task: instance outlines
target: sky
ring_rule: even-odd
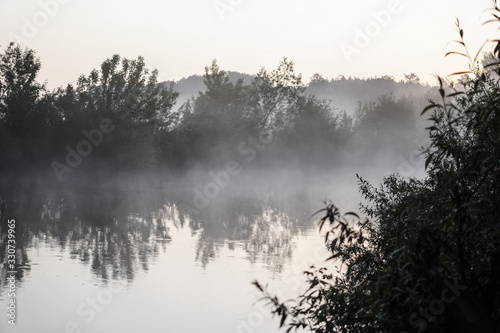
[[[416,72],[424,82],[435,83],[434,74],[445,76],[453,72],[467,69],[467,61],[457,56],[444,58],[446,51],[462,50],[449,42],[457,38],[455,19],[459,18],[472,54],[487,39],[498,38],[498,24],[482,25],[491,15],[484,11],[492,6],[491,0],[299,0],[65,0],[0,0],[0,49],[5,49],[11,40],[36,51],[43,65],[38,80],[45,81],[50,89],[76,82],[80,75],[87,74],[115,53],[127,58],[145,57],[147,66],[160,70],[160,80],[176,80],[195,74],[202,74],[206,66],[216,58],[221,69],[253,74],[263,67],[269,70],[276,68],[283,56],[295,62],[295,71],[302,73],[305,83],[316,72],[327,78],[345,76],[369,77],[391,75],[398,80],[403,79],[405,73]]]

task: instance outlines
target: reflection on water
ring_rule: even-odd
[[[228,198],[221,204],[213,204],[198,215],[191,215],[177,204],[178,200],[160,191],[125,190],[118,188],[95,188],[83,187],[76,189],[59,188],[55,189],[40,188],[32,184],[28,187],[15,184],[11,186],[4,186],[5,191],[0,196],[2,239],[0,251],[3,278],[7,269],[5,253],[6,219],[14,216],[17,221],[17,261],[18,280],[22,282],[24,273],[31,263],[26,249],[39,247],[41,243],[69,251],[72,259],[89,266],[93,274],[103,280],[114,279],[132,280],[139,270],[147,271],[150,262],[154,261],[160,251],[166,251],[172,238],[170,230],[187,227],[196,238],[195,259],[204,267],[216,259],[222,247],[233,250],[236,244],[241,244],[251,263],[264,262],[273,272],[280,272],[286,260],[293,255],[293,237],[299,227],[305,223],[308,210],[304,205],[287,205],[285,210],[283,201],[268,195],[264,200],[255,196],[236,196]],[[307,203],[302,196],[297,201]]]
[[[227,293],[225,306],[220,305],[214,317],[206,320],[214,322],[214,333],[218,330],[215,323],[230,322],[233,328],[245,321],[245,315],[234,315],[238,302],[241,313],[250,312],[255,300],[251,296],[251,281],[256,278],[273,279],[291,268],[306,229],[312,230],[309,237],[315,237],[317,233],[312,222],[308,220],[311,205],[309,197],[303,194],[284,198],[271,193],[264,195],[235,194],[227,196],[195,215],[181,208],[182,196],[160,190],[126,188],[114,186],[94,188],[88,186],[51,188],[43,185],[26,182],[1,185],[0,202],[1,239],[0,244],[0,303],[6,299],[5,293],[7,272],[6,241],[7,218],[16,218],[16,265],[18,289],[25,303],[35,304],[41,301],[39,295],[49,282],[57,281],[60,295],[46,294],[43,299],[47,302],[59,300],[57,305],[47,305],[45,310],[57,309],[60,303],[70,310],[66,316],[71,319],[84,296],[77,298],[72,293],[96,293],[94,289],[86,289],[88,284],[103,288],[118,281],[125,281],[129,286],[130,300],[147,293],[147,301],[140,299],[133,302],[145,301],[150,306],[158,301],[155,295],[164,292],[169,301],[150,310],[156,316],[150,320],[159,325],[175,327],[175,323],[193,315],[189,309],[207,305],[205,300],[200,300],[197,295],[207,293],[209,287]],[[89,332],[120,332],[111,328],[120,324],[110,320],[105,323],[91,322]],[[50,331],[62,331],[65,320],[52,322],[44,317],[39,319]],[[177,280],[191,283],[183,296],[175,296]],[[168,319],[158,312],[160,308],[179,311],[178,315]],[[147,286],[141,286],[142,280],[160,280],[153,284],[154,292]],[[117,317],[134,309],[133,305],[121,310],[116,304]],[[186,310],[181,306],[183,302],[188,303]],[[202,269],[193,271],[193,264]],[[79,286],[63,287],[72,283]],[[59,315],[67,310],[57,310]],[[274,322],[271,327],[277,329]]]
[[[27,248],[38,248],[42,242],[62,251],[68,250],[72,259],[77,260],[85,265],[90,265],[93,274],[104,280],[111,279],[133,279],[139,269],[147,270],[149,262],[154,259],[165,244],[155,240],[169,238],[165,219],[154,219],[151,213],[145,213],[156,203],[151,197],[147,202],[148,206],[139,204],[145,199],[136,193],[125,193],[121,191],[93,191],[86,189],[75,191],[57,191],[42,193],[37,189],[36,191],[12,191],[9,196],[2,196],[2,230],[6,227],[6,218],[15,216],[17,223],[16,228],[17,266],[30,266],[30,259],[27,254]],[[5,254],[5,232],[3,237],[1,253]],[[6,270],[6,258],[2,256],[2,269]],[[24,270],[17,270],[21,273],[18,277],[21,282]]]

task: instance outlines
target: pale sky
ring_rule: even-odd
[[[472,53],[487,39],[498,38],[498,24],[482,25],[491,16],[483,11],[492,5],[492,0],[362,0],[358,1],[336,0],[160,0],[0,0],[0,46],[3,51],[11,39],[20,40],[22,45],[34,49],[42,60],[41,81],[47,80],[49,88],[53,88],[75,82],[80,75],[88,73],[114,54],[130,58],[145,56],[147,67],[159,69],[161,80],[177,80],[193,74],[202,74],[206,66],[215,58],[222,69],[254,74],[262,67],[273,70],[284,56],[295,62],[296,70],[302,74],[306,82],[316,72],[330,79],[339,75],[365,77],[391,75],[401,80],[404,73],[416,72],[423,80],[435,84],[432,74],[446,75],[452,72],[467,69],[467,63],[459,57],[443,58],[446,52],[459,47],[447,44],[458,36],[455,30],[455,18],[459,17]]]

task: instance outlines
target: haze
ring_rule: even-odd
[[[4,0],[0,2],[0,45],[5,48],[11,40],[21,40],[22,44],[37,51],[43,65],[39,78],[48,82],[48,86],[53,88],[75,82],[81,74],[87,73],[113,54],[119,54],[128,58],[145,57],[148,66],[160,69],[160,80],[177,80],[196,73],[201,74],[212,59],[218,59],[223,68],[245,73],[256,73],[261,67],[274,68],[284,55],[294,61],[297,69],[307,79],[317,72],[328,78],[340,75],[364,77],[392,75],[401,80],[404,73],[416,72],[424,82],[436,83],[431,74],[447,75],[468,66],[463,59],[442,57],[453,47],[446,43],[456,38],[454,17],[460,18],[472,51],[477,49],[496,26],[480,26],[487,16],[483,11],[491,5],[490,0],[470,1],[463,0],[457,1],[380,1],[306,0],[245,1],[241,0],[137,1],[58,0],[55,7],[50,0],[37,1],[33,0],[20,1]],[[387,9],[392,3],[396,3],[398,10],[379,31],[374,26],[373,37],[351,57],[346,57],[340,46],[348,44],[353,46],[358,29],[364,31],[375,19],[373,15]],[[39,24],[35,31],[26,28],[27,22]],[[51,15],[49,20],[43,21],[44,6]]]

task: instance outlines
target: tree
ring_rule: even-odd
[[[210,67],[205,68],[204,82],[206,86],[206,90],[183,106],[183,118],[177,132],[180,139],[179,149],[174,153],[186,160],[197,161],[217,160],[227,161],[231,154],[238,150],[238,146],[250,137],[254,138],[274,136],[279,136],[292,127],[293,120],[301,113],[304,107],[314,104],[318,109],[326,109],[313,99],[307,100],[303,94],[304,90],[301,81],[301,76],[295,73],[293,63],[285,58],[276,69],[268,73],[265,69],[261,69],[255,76],[251,84],[246,86],[241,78],[233,82],[226,71],[221,70],[214,59]],[[186,147],[189,147],[189,155],[185,157]]]
[[[406,83],[415,84],[420,84],[420,79],[417,74],[413,73],[409,73],[411,74],[404,74],[405,80]]]
[[[54,105],[54,95],[47,92],[45,86],[35,81],[42,65],[33,50],[23,49],[18,45],[11,43],[0,57],[0,153],[2,157],[3,168],[8,166],[11,170],[16,168],[23,169],[35,166],[35,162],[42,163],[50,156],[53,144],[56,138],[62,122],[61,114]]]
[[[301,163],[310,167],[314,165],[331,165],[331,161],[339,162],[338,153],[345,148],[345,145],[350,138],[350,133],[343,128],[348,117],[345,113],[339,116],[334,114],[334,109],[328,101],[318,99],[313,96],[300,96],[293,108],[289,109],[289,124],[284,129],[279,139],[283,142],[284,146],[279,149],[284,149]]]
[[[227,72],[220,69],[215,59],[210,66],[205,68],[204,82],[206,90],[193,99],[188,101],[182,108],[183,118],[177,130],[180,143],[175,154],[189,161],[198,160],[205,161],[209,159],[214,160],[218,159],[227,161],[231,152],[236,151],[236,146],[256,129],[256,119],[251,116],[251,103],[249,86],[244,84],[243,79],[232,82]]]
[[[252,94],[255,98],[256,106],[255,112],[260,120],[260,127],[267,131],[278,133],[288,126],[291,119],[291,114],[290,110],[294,108],[299,99],[303,94],[305,90],[302,84],[302,78],[300,74],[296,74],[294,68],[294,63],[285,58],[280,63],[278,68],[268,73],[263,67],[257,74],[252,84]]]
[[[92,154],[92,158],[101,165],[103,161],[110,168],[116,170],[126,170],[132,168],[147,169],[157,165],[159,154],[155,145],[155,135],[161,132],[167,132],[171,130],[177,118],[177,114],[171,110],[179,93],[173,91],[172,86],[158,83],[158,74],[157,70],[150,71],[146,66],[143,58],[139,57],[135,60],[123,59],[117,54],[102,63],[100,70],[94,70],[87,76],[81,76],[78,80],[76,88],[70,85],[64,90],[60,91],[58,98],[58,106],[63,110],[67,132],[67,137],[75,143],[82,139],[82,130],[90,130],[99,127],[99,123],[104,119],[109,119],[114,127],[114,131],[105,137],[99,153]]]
[[[30,130],[29,126],[33,126],[33,121],[36,116],[36,103],[44,87],[36,82],[36,77],[41,67],[41,64],[34,51],[28,49],[22,50],[20,46],[11,43],[6,50],[0,57],[0,112],[3,128],[11,133],[15,133],[18,135],[26,136]]]
[[[404,96],[397,99],[391,94],[386,94],[377,98],[377,101],[360,102],[356,114],[356,123],[355,130],[362,139],[368,142],[379,146],[388,145],[395,137],[402,138],[408,138],[412,136],[416,130],[415,125],[416,118],[414,113],[412,104]]]

